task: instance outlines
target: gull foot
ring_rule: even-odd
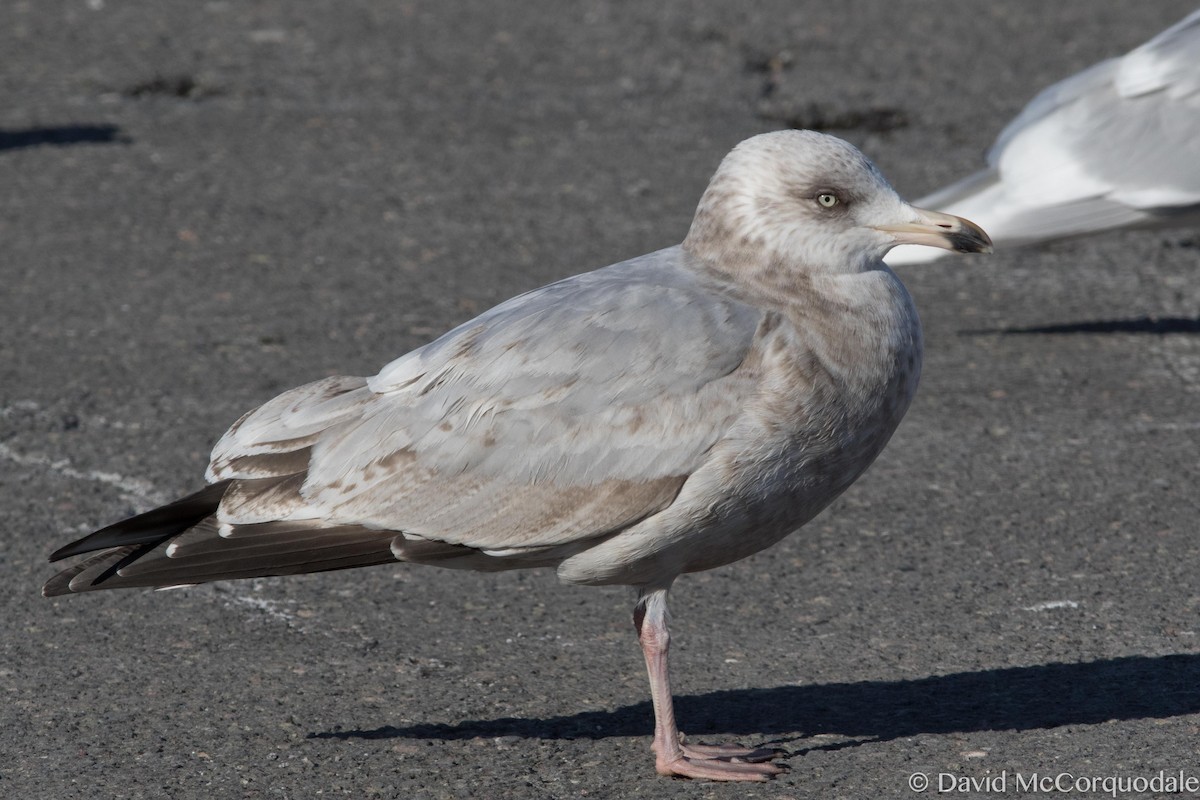
[[[656,769],[659,774],[720,781],[766,781],[785,771],[786,767],[768,762],[783,755],[784,751],[771,748],[747,748],[730,744],[683,744],[681,735],[678,749],[668,748],[676,752],[656,756]]]

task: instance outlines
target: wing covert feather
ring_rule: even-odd
[[[359,524],[486,550],[555,546],[606,535],[668,506],[681,486],[742,411],[758,383],[751,352],[762,312],[709,289],[682,262],[682,250],[670,248],[515,297],[392,363],[372,379],[329,379],[282,395],[240,421],[218,444],[210,472],[219,478],[235,468],[250,469],[242,455],[259,455],[259,477],[267,453],[279,464],[278,448],[311,449],[300,493],[305,509],[288,508],[289,519],[318,518],[332,524]]]

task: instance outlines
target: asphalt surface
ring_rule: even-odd
[[[211,444],[238,415],[289,387],[333,373],[368,375],[395,356],[518,291],[679,241],[718,159],[742,137],[791,124],[821,126],[862,146],[903,194],[915,197],[975,169],[994,135],[1040,87],[1142,42],[1192,9],[1189,2],[584,3],[148,2],[7,2],[0,11],[0,571],[0,796],[16,798],[825,798],[910,797],[909,776],[996,781],[972,796],[1021,796],[1016,775],[1144,778],[1181,771],[1200,780],[1200,609],[1197,475],[1200,471],[1200,233],[1131,233],[903,270],[927,326],[927,358],[921,394],[888,449],[863,479],[805,530],[758,557],[675,584],[673,667],[681,726],[695,737],[782,746],[792,772],[770,784],[730,786],[657,778],[649,750],[652,716],[627,590],[560,587],[549,572],[480,575],[401,566],[156,593],[135,591],[43,600],[46,554],[69,538],[198,487]],[[1104,785],[1073,783],[1065,796],[1099,796]]]

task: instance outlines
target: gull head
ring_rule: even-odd
[[[703,196],[683,248],[725,272],[799,270],[811,273],[850,273],[879,268],[884,255],[894,246],[905,244],[927,245],[963,253],[992,251],[988,235],[975,224],[955,216],[916,208],[902,200],[874,165],[858,149],[838,138],[810,131],[787,130],[758,135],[740,143],[723,160]]]

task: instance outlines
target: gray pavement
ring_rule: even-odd
[[[1137,777],[1200,772],[1200,628],[1197,587],[1200,450],[1200,232],[1126,233],[989,259],[954,259],[902,271],[927,324],[927,362],[920,397],[879,463],[823,516],[776,548],[728,568],[681,579],[674,594],[674,669],[682,727],[695,736],[775,743],[789,751],[790,774],[761,787],[689,783],[653,775],[648,687],[630,624],[631,593],[558,586],[549,572],[477,575],[405,566],[217,585],[169,593],[125,592],[42,600],[47,554],[68,538],[197,487],[210,446],[236,416],[285,388],[333,373],[362,374],[522,289],[679,241],[716,162],[738,139],[786,124],[821,125],[863,147],[904,194],[915,197],[974,169],[995,134],[1040,87],[1144,40],[1192,10],[1190,2],[554,3],[77,2],[7,2],[0,11],[0,549],[0,796],[16,798],[826,798],[911,797],[909,775],[994,779],[992,796],[1022,796],[1016,776]]]

